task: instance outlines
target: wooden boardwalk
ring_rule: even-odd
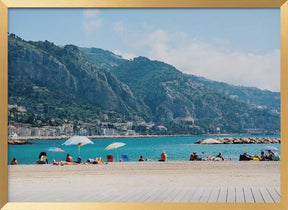
[[[87,197],[87,192],[71,191],[69,193],[77,193],[81,202],[103,202],[108,203],[119,202],[123,203],[127,202],[155,203],[163,202],[172,203],[222,203],[276,203],[280,202],[280,187],[208,187],[179,188],[171,189],[164,187],[158,188],[125,188],[127,189],[114,188],[98,189],[94,192],[89,192]],[[66,200],[61,195],[65,194],[65,192],[54,191],[55,194],[58,200],[49,200],[48,202],[58,201],[65,202],[71,202],[70,200]],[[29,200],[21,200],[25,202],[30,201],[34,202],[28,198],[31,196],[41,202],[41,197],[30,193],[30,196],[26,197]],[[48,200],[44,200],[42,202],[46,201]]]
[[[122,202],[131,202],[152,203],[156,202],[179,203],[234,203],[276,203],[280,202],[280,187],[206,187],[178,188],[180,187],[173,188],[163,187],[147,188],[143,187],[139,188],[131,187],[133,188],[114,188],[110,186],[110,187],[100,189],[96,189],[92,192],[88,192],[83,189],[71,189],[69,194],[77,194],[80,202]],[[68,192],[60,189],[53,191],[53,196],[49,195],[48,194],[49,200],[38,191],[29,191],[24,194],[20,192],[14,192],[9,197],[9,202],[35,202],[35,198],[39,202],[74,202],[64,195]],[[15,195],[18,199],[14,199]]]
[[[147,202],[151,203],[156,202],[185,202],[208,203],[271,203],[275,203],[280,202],[280,187],[218,187],[197,187],[193,188],[176,188],[172,189],[162,188],[156,188],[148,190],[140,189],[129,190],[125,189],[121,190],[111,190],[106,193],[102,193],[97,194],[97,200],[94,202]]]

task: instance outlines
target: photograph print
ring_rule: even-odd
[[[280,8],[258,9],[94,9],[21,9],[13,8],[8,10],[8,184],[8,202],[66,202],[135,203],[280,203]]]

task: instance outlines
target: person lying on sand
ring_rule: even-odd
[[[153,162],[153,160],[149,158],[146,158],[145,161],[148,161]]]
[[[215,160],[215,157],[214,157],[210,155],[202,160],[207,161],[211,161]]]
[[[104,162],[102,158],[103,157],[99,157],[99,160],[97,156],[93,162],[93,164],[104,164]]]
[[[60,166],[67,165],[77,165],[77,163],[75,162],[71,162],[59,161],[55,161],[53,158],[53,165],[62,165]]]

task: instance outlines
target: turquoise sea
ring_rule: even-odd
[[[193,144],[197,141],[204,138],[212,138],[214,137],[197,136],[193,137],[165,137],[143,138],[128,138],[106,139],[91,139],[95,143],[92,144],[81,146],[81,154],[82,162],[89,158],[102,157],[106,162],[106,155],[113,155],[117,160],[117,155],[116,150],[104,150],[108,145],[114,142],[122,142],[127,144],[117,150],[120,159],[124,155],[128,155],[129,161],[138,161],[141,154],[144,158],[148,158],[157,161],[160,157],[161,153],[164,149],[168,156],[168,161],[189,160],[190,154],[196,152],[201,157],[206,157],[209,155],[215,156],[220,152],[222,152],[223,158],[235,161],[239,161],[239,155],[245,152],[252,155],[256,154],[260,155],[261,150],[266,146],[273,146],[278,149],[278,153],[280,156],[280,144],[233,144],[235,145],[219,144],[207,145]],[[64,150],[66,152],[48,152],[48,157],[49,163],[52,163],[52,159],[58,160],[65,160],[67,152],[76,160],[78,156],[78,146],[74,145],[70,146],[65,146],[61,144],[65,142],[65,140],[38,140],[33,142],[37,144],[27,145],[8,145],[8,159],[9,163],[15,156],[19,164],[34,164],[37,159],[40,152],[45,150],[46,148],[55,146]],[[276,138],[280,136],[272,136]]]

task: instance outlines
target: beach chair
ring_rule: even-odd
[[[108,155],[106,156],[107,162],[113,162],[113,155]]]
[[[127,155],[122,155],[122,161],[126,162],[130,160],[129,159]]]

